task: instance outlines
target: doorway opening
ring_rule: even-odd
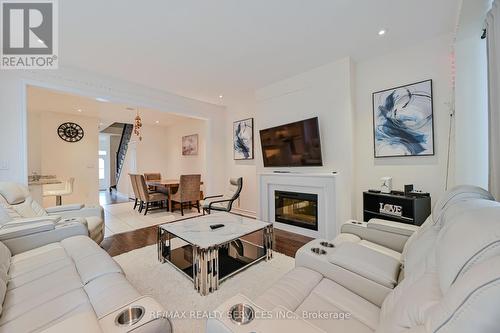
[[[206,136],[208,124],[206,120],[183,116],[154,109],[98,100],[84,96],[33,86],[27,84],[27,137],[28,175],[50,175],[62,183],[70,179],[74,179],[73,191],[61,198],[63,204],[79,203],[108,205],[118,203],[132,203],[131,212],[136,197],[128,174],[160,173],[163,179],[179,179],[182,174],[200,174],[203,180],[206,175]],[[56,205],[56,199],[52,196],[44,196],[42,186],[30,189],[35,199],[46,207]],[[197,154],[182,155],[182,137],[191,137],[196,136]],[[140,136],[133,133],[134,121],[139,115],[142,125]]]

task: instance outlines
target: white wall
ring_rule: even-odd
[[[255,141],[256,159],[246,165],[239,165],[228,156],[229,163],[228,170],[241,172],[248,166],[248,178],[256,189],[257,181],[253,182],[253,175],[266,170],[263,166],[258,131],[265,128],[315,116],[319,116],[324,166],[320,168],[284,168],[298,172],[324,172],[339,171],[341,184],[339,191],[342,220],[353,217],[362,219],[362,192],[370,188],[379,188],[379,178],[392,175],[395,189],[402,189],[404,184],[414,184],[416,188],[430,192],[434,200],[445,190],[449,104],[451,100],[451,68],[450,57],[452,37],[447,35],[429,41],[354,64],[347,58],[312,70],[275,83],[257,90],[255,105],[250,101],[228,106],[227,134],[231,133],[232,121],[255,114]],[[374,159],[373,151],[372,92],[422,80],[433,78],[435,142],[435,156]],[[258,191],[254,196],[246,199],[247,207],[257,207]]]
[[[75,178],[73,195],[63,197],[63,203],[67,204],[82,202],[92,204],[98,204],[98,175],[97,156],[99,144],[98,131],[98,119],[77,115],[64,114],[49,112],[28,112],[28,122],[30,130],[28,133],[29,173],[35,171],[39,174],[48,175],[54,175],[61,180],[68,180],[71,176]],[[81,141],[73,143],[64,142],[58,135],[57,129],[63,122],[76,122],[84,129],[85,135]],[[55,206],[55,197],[47,197],[43,199],[44,206]]]
[[[27,152],[26,148],[27,130],[26,126],[27,118],[24,106],[25,102],[22,81],[14,71],[2,71],[0,78],[0,114],[2,118],[0,125],[0,181],[12,180],[27,183]]]
[[[450,57],[452,41],[452,36],[444,36],[418,45],[411,45],[407,49],[397,50],[386,55],[361,62],[356,65],[355,86],[355,129],[354,133],[355,141],[355,178],[354,189],[356,198],[355,205],[356,218],[362,219],[362,191],[372,188],[379,189],[379,179],[384,176],[392,176],[394,189],[402,189],[404,184],[414,184],[416,188],[430,193],[434,202],[445,189],[445,184],[447,149],[447,140],[450,108],[447,103],[451,103],[451,63]],[[375,159],[373,151],[373,134],[372,93],[381,90],[432,78],[433,85],[435,156],[423,157],[406,157]]]
[[[0,112],[2,119],[0,126],[0,180],[8,180],[26,183],[28,174],[27,133],[26,128],[26,84],[44,87],[94,98],[103,97],[113,102],[125,103],[182,115],[207,119],[208,127],[207,134],[206,154],[214,160],[224,161],[226,157],[226,152],[220,148],[226,146],[225,125],[225,108],[211,104],[198,101],[124,81],[117,80],[80,70],[66,69],[60,69],[53,71],[3,71],[0,77]],[[217,164],[209,163],[206,170],[205,185],[208,192],[219,192],[224,191],[227,180],[225,169],[225,163]]]
[[[133,198],[133,193],[128,173],[141,173],[160,172],[163,179],[178,179],[181,174],[201,174],[204,182],[207,177],[206,148],[206,139],[207,125],[206,121],[192,118],[187,118],[179,121],[169,126],[162,126],[144,125],[142,128],[142,141],[139,141],[136,136],[132,136],[131,142],[128,149],[121,175],[117,188],[119,192]],[[181,149],[182,135],[199,134],[199,154],[195,156],[183,156]]]
[[[339,172],[337,192],[339,201],[339,210],[338,215],[341,221],[351,217],[352,179],[353,160],[352,119],[353,115],[351,102],[352,64],[349,57],[283,80],[257,90],[256,95],[257,102],[256,109],[256,154],[257,172],[270,171],[277,169],[299,172]],[[283,168],[263,168],[260,143],[258,136],[258,130],[317,116],[319,121],[323,160],[323,167]]]
[[[456,107],[455,120],[455,183],[460,184],[467,184],[476,185],[488,189],[488,89],[486,43],[477,36],[478,35],[458,41],[456,45],[456,61],[457,65],[456,82],[456,98],[455,103]]]
[[[207,129],[206,122],[202,120],[192,119],[185,119],[166,128],[166,137],[167,143],[166,156],[166,167],[165,174],[167,178],[177,179],[183,174],[201,174],[203,182],[207,176],[205,160],[210,164],[219,164],[207,155],[206,135]],[[182,156],[182,137],[193,134],[198,134],[198,155],[186,156]]]
[[[233,151],[233,122],[249,118],[255,118],[255,111],[256,103],[254,94],[251,93],[246,96],[241,96],[237,99],[229,102],[227,107],[226,130],[227,141],[225,149],[227,154],[227,178],[226,183],[231,178],[243,177],[243,188],[238,201],[232,206],[235,210],[248,215],[256,216],[258,207],[258,196],[256,166],[258,158],[256,148],[259,143],[258,139],[259,133],[255,126],[255,119],[254,120],[254,160],[234,160]]]
[[[167,164],[169,159],[172,158],[168,153],[168,148],[170,144],[168,140],[167,133],[168,131],[166,127],[160,126],[144,125],[141,130],[142,141],[138,141],[137,137],[133,134],[131,140],[136,141],[137,172],[142,174],[152,172],[160,172],[162,176],[166,176]]]
[[[354,64],[347,58],[283,80],[257,90],[255,106],[248,102],[228,106],[227,132],[231,134],[232,120],[255,114],[255,139],[256,160],[249,163],[248,178],[253,180],[253,167],[256,174],[265,170],[263,166],[258,131],[261,129],[315,116],[319,116],[324,166],[320,168],[283,168],[297,172],[325,172],[338,171],[340,175],[339,197],[341,210],[340,215],[341,221],[352,217],[362,219],[362,192],[370,188],[379,188],[379,178],[386,176],[393,176],[395,189],[402,188],[404,184],[412,183],[418,189],[430,192],[434,200],[444,191],[446,170],[449,102],[451,102],[451,68],[450,57],[452,38],[447,35],[429,41]],[[435,156],[374,159],[373,152],[372,92],[422,80],[433,79],[434,97]],[[243,166],[236,164],[229,155],[229,170],[242,172]],[[252,207],[256,207],[257,191],[254,197],[246,200]],[[252,185],[257,187],[256,180]]]
[[[488,87],[486,41],[479,38],[487,12],[491,6],[491,0],[463,0],[462,11],[460,16],[455,49],[456,66],[455,123],[455,148],[455,183],[460,184],[469,184],[488,188]]]
[[[27,130],[28,138],[28,172],[31,176],[31,174],[36,173],[40,175],[43,174],[42,169],[42,130],[43,132],[45,127],[41,126],[42,118],[42,113],[29,112],[27,121],[28,131]]]

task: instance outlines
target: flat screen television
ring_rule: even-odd
[[[312,166],[322,166],[322,159],[318,118],[314,118],[308,119],[275,127],[266,129],[260,130],[260,136],[262,148],[264,167],[289,167]]]

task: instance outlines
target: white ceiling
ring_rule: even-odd
[[[218,103],[218,95],[223,94],[227,98],[238,96],[284,78],[347,56],[359,60],[413,44],[454,30],[460,0],[165,0],[159,1],[103,0],[60,0],[60,65],[84,69],[202,100]],[[381,38],[377,33],[381,29],[387,29],[387,34]]]
[[[103,129],[115,122],[128,123],[132,124],[136,115],[136,110],[127,110],[131,107],[123,104],[102,102],[86,97],[54,91],[47,89],[29,86],[27,96],[28,112],[53,112],[98,118],[102,124],[99,126]],[[190,118],[176,115],[169,113],[151,109],[141,108],[139,110],[142,121],[144,125],[168,126]]]

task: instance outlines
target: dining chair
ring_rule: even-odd
[[[161,174],[161,173],[156,172],[154,173],[144,173],[144,177],[146,181],[159,181],[162,179]],[[166,194],[168,194],[168,189],[162,186],[148,186],[149,190],[152,191],[160,192]]]
[[[159,208],[163,208],[163,204],[167,202],[167,196],[163,193],[157,192],[153,192],[149,191],[144,175],[136,175],[137,186],[141,197],[141,205],[138,212],[142,212],[145,207],[145,211],[144,215],[147,215],[149,209],[153,207],[154,204],[158,204]]]
[[[145,180],[148,181],[157,180],[161,180],[161,173],[144,173]]]
[[[145,180],[148,181],[156,181],[161,180],[161,173],[160,173],[154,172],[156,173],[144,173]],[[151,190],[156,190],[156,187],[154,186],[149,186],[147,187]]]
[[[230,178],[229,185],[225,194],[221,195],[208,196],[203,199],[203,214],[207,213],[210,214],[212,210],[219,211],[223,211],[230,212],[232,208],[233,203],[238,199],[242,190],[243,184],[243,177],[237,178]]]
[[[194,203],[200,213],[200,201],[201,179],[201,174],[195,174],[193,175],[181,175],[179,185],[177,192],[173,193],[171,197],[171,200],[173,204],[176,202],[180,204],[181,215],[184,216],[183,208],[186,204],[191,205]],[[172,205],[172,212],[174,209],[173,205]]]
[[[137,183],[136,176],[138,175],[128,173],[130,177],[131,181],[132,187],[134,193],[135,201],[133,209],[135,210],[140,203],[142,202]]]

